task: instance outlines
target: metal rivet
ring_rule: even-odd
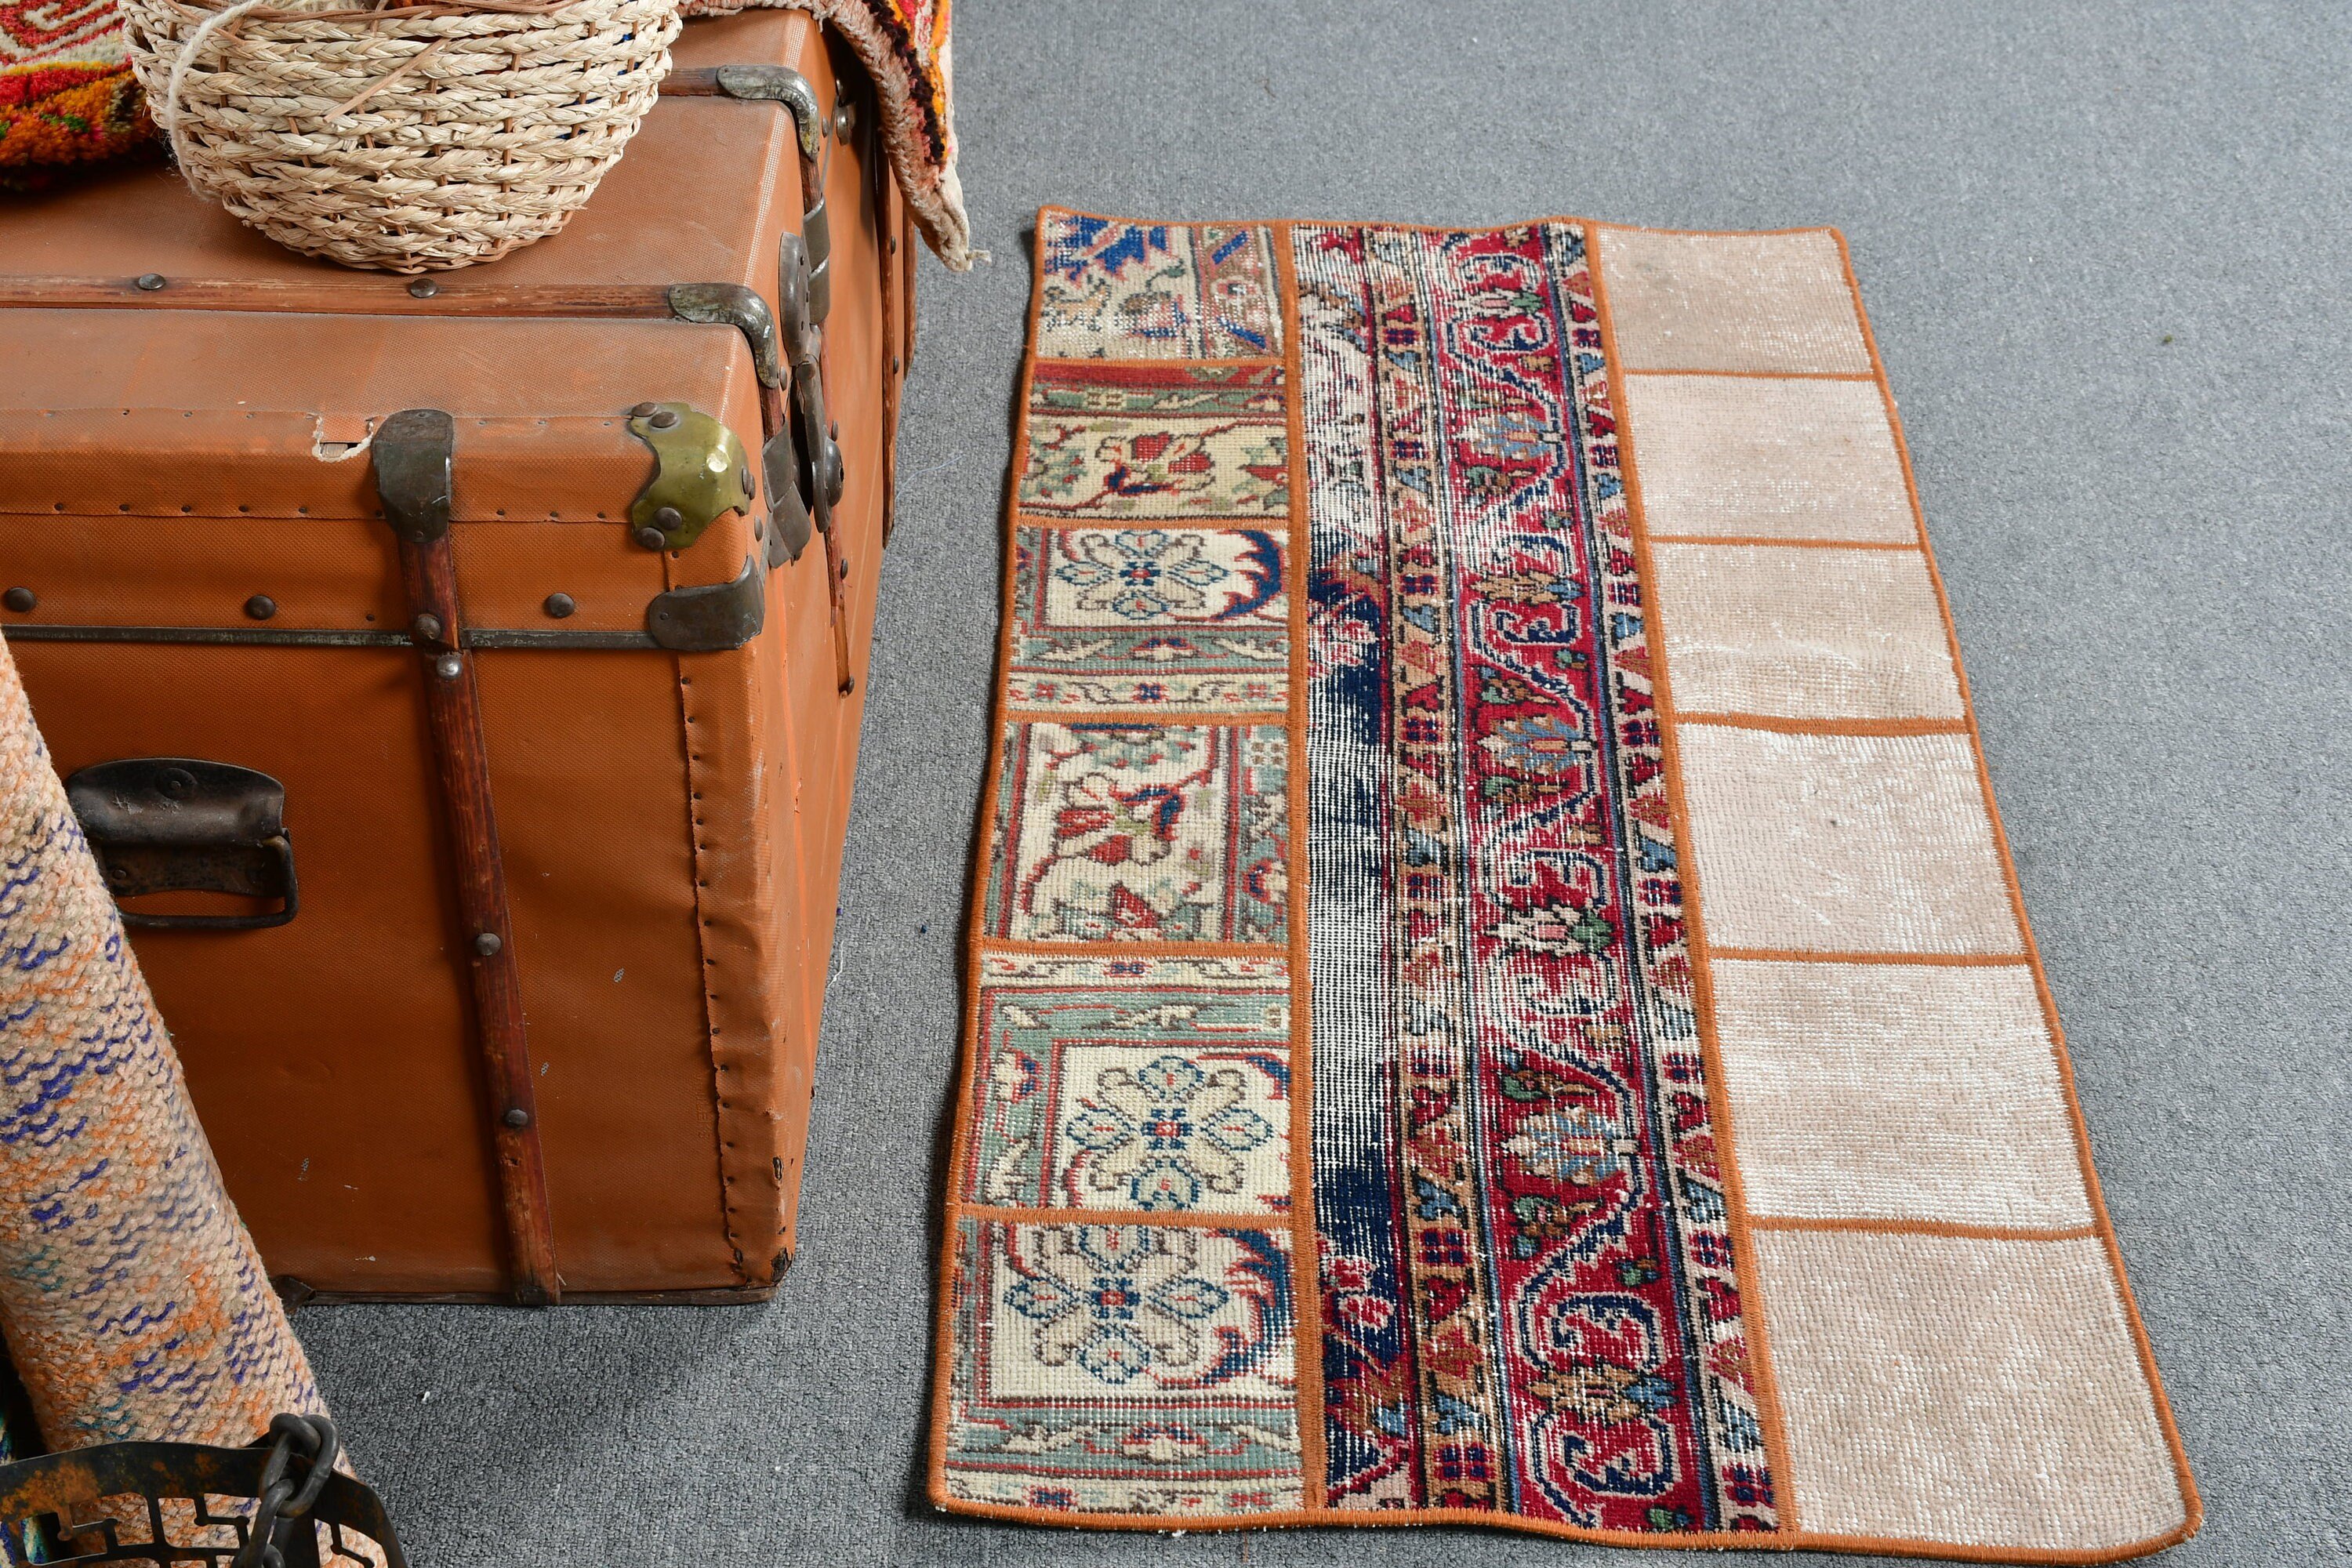
[[[478,934],[474,940],[474,948],[477,953],[485,957],[495,956],[502,950],[502,941],[496,932],[485,931]]]
[[[19,585],[8,588],[4,594],[0,594],[0,602],[9,612],[26,613],[36,608],[38,603],[37,595],[30,588]]]
[[[130,879],[130,872],[125,867],[110,867],[107,872],[107,879],[110,883],[119,884],[127,883]]]
[[[166,288],[166,279],[163,275],[152,272],[139,277],[135,279],[135,287],[143,291],[157,291]]]
[[[854,103],[844,101],[837,105],[835,119],[836,135],[847,135],[856,124],[856,111]]]
[[[828,427],[828,437],[837,443],[839,438],[840,432],[837,421],[831,421]]]
[[[898,355],[893,354],[890,363],[890,370],[893,376],[897,376],[902,374],[901,369],[901,361]]]
[[[420,278],[410,282],[406,287],[408,295],[420,300],[429,299],[437,295],[440,290],[439,283],[430,279]]]
[[[443,655],[435,664],[436,674],[444,679],[454,679],[462,673],[463,668],[460,658],[456,654]]]
[[[653,551],[660,551],[667,548],[667,537],[662,530],[650,526],[636,528],[632,536],[635,542],[643,548]]]
[[[195,792],[197,784],[194,775],[187,769],[176,767],[163,769],[157,776],[156,786],[158,792],[172,799],[184,799]]]
[[[678,424],[679,416],[675,409],[660,408],[647,416],[647,422],[653,427],[658,429],[668,429]]]
[[[568,617],[575,612],[577,606],[573,598],[567,594],[557,592],[548,595],[542,604],[545,613],[551,617],[560,619]]]
[[[748,497],[756,497],[757,491],[753,473],[748,463],[739,470],[738,479],[740,487]]]
[[[631,407],[630,416],[634,418],[648,418],[657,411],[657,405],[651,402],[642,402]]]
[[[276,603],[269,595],[257,594],[248,598],[244,605],[245,613],[250,617],[257,620],[266,620],[274,616],[278,609]]]
[[[531,1121],[530,1112],[520,1107],[509,1108],[503,1116],[503,1121],[508,1127],[520,1130],[528,1127]]]
[[[412,633],[418,640],[434,641],[440,639],[444,627],[438,618],[429,614],[419,614],[412,623]]]
[[[893,255],[897,254],[899,247],[898,237],[894,234],[888,237],[887,244],[888,252]]]
[[[752,531],[755,542],[763,541],[765,531],[764,519],[754,517],[752,523]]]
[[[683,522],[682,513],[675,507],[665,506],[656,510],[652,518],[652,524],[666,533],[677,531]]]

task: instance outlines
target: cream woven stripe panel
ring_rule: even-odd
[[[1784,1431],[1788,1523],[1810,1534],[1943,1542],[2040,1559],[2160,1541],[2188,1522],[2168,1423],[2095,1186],[2050,1000],[2027,932],[1885,384],[1834,232],[1706,236],[1598,228],[1595,246],[1624,390],[1636,532],[1643,541],[1664,658],[1660,684],[1682,789],[1693,954],[1726,1094],[1756,1316]]]

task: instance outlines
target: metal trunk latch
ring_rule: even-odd
[[[779,238],[779,315],[784,352],[791,363],[792,426],[797,437],[798,480],[814,531],[824,540],[828,596],[835,655],[838,689],[846,694],[853,686],[845,588],[847,567],[833,512],[843,492],[844,465],[825,402],[823,331],[806,285],[805,247],[800,237],[786,233]]]
[[[803,454],[810,449],[803,441],[796,405],[784,410],[763,451],[763,469],[772,526],[767,563],[772,567],[799,559],[814,532],[813,500]],[[801,377],[801,342],[806,332],[808,275],[804,250],[797,236],[786,234],[780,238],[777,285],[781,348],[786,362],[788,394],[796,393]]]
[[[67,782],[68,799],[117,900],[178,890],[214,892],[278,902],[277,911],[255,914],[157,914],[121,910],[124,925],[142,928],[248,931],[289,924],[299,910],[293,850],[283,823],[285,791],[279,781],[257,771],[221,762],[166,757],[115,760],[79,769]]]
[[[799,443],[799,481],[810,510],[814,514],[838,503],[844,489],[844,465],[827,411],[823,373],[824,349],[822,317],[810,297],[805,247],[802,237],[787,233],[779,239],[778,282],[782,347],[789,364]]]

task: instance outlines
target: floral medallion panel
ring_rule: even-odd
[[[962,1220],[953,1235],[952,1293],[957,1313],[941,1437],[946,1486],[965,1500],[1066,1511],[1159,1515],[1264,1513],[1297,1509],[1302,1500],[1290,1230],[1285,1226],[1217,1227]]]
[[[1286,533],[1262,529],[1023,526],[1017,531],[1008,700],[1017,708],[1043,711],[1155,709],[1213,713],[1280,711],[1287,702],[1290,636]]]
[[[989,1205],[1196,1214],[1286,1214],[1291,1209],[1290,987],[1286,961],[1274,957],[1100,959],[992,954],[982,959],[978,1029],[987,1052],[975,1087],[975,1134],[963,1182],[968,1198]]]

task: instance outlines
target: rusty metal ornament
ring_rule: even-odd
[[[325,1564],[376,1563],[383,1568],[406,1568],[406,1559],[383,1502],[368,1486],[333,1468],[341,1446],[331,1420],[281,1413],[254,1447],[237,1448],[163,1442],[102,1444],[0,1465],[0,1521],[13,1535],[28,1523],[46,1548],[41,1560],[66,1568],[118,1563],[156,1564],[160,1568],[325,1568]],[[129,1521],[96,1511],[101,1500],[142,1500],[144,1519]],[[210,1503],[224,1499],[253,1504],[215,1514]],[[175,1526],[192,1539],[173,1540]],[[327,1556],[320,1555],[323,1528]]]

